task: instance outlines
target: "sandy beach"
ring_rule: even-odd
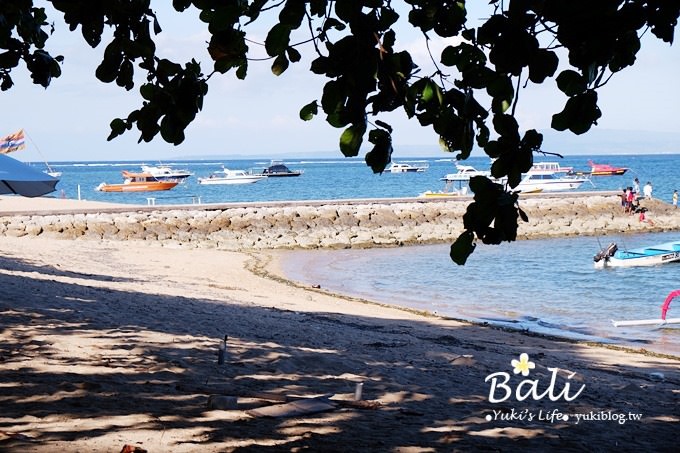
[[[103,452],[138,451],[161,452],[286,451],[441,451],[511,450],[546,451],[677,451],[677,434],[680,423],[680,358],[537,336],[449,320],[331,294],[281,279],[277,266],[278,251],[245,252],[160,246],[152,241],[61,240],[31,237],[0,237],[0,407],[0,450],[18,452],[86,451]],[[513,372],[523,352],[534,367],[524,376]],[[218,343],[227,334],[226,363],[217,364]],[[356,400],[357,384],[362,384],[360,400]]]

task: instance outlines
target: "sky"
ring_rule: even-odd
[[[270,72],[271,61],[250,62],[246,81],[238,80],[233,73],[213,76],[203,109],[185,132],[187,140],[177,147],[166,143],[159,136],[150,143],[138,143],[139,135],[134,129],[108,143],[111,119],[126,116],[142,104],[136,86],[130,93],[115,85],[100,82],[93,76],[108,41],[94,50],[85,44],[79,32],[69,32],[61,17],[50,12],[48,3],[37,0],[36,5],[45,6],[56,29],[46,48],[53,55],[65,55],[62,73],[47,89],[32,84],[26,70],[21,67],[11,73],[16,84],[10,91],[0,92],[0,137],[24,128],[28,136],[28,148],[13,155],[23,161],[75,161],[208,158],[212,156],[265,157],[314,157],[341,156],[337,142],[342,131],[327,124],[322,113],[309,122],[299,120],[301,106],[320,98],[325,79],[308,71],[314,56],[310,51],[278,78]],[[549,130],[551,115],[561,110],[566,99],[551,80],[542,86],[531,85],[521,92],[517,113],[522,130],[534,128],[545,133],[543,150],[563,154],[669,153],[680,151],[680,128],[676,108],[680,103],[680,85],[676,82],[680,67],[680,50],[648,35],[644,40],[636,65],[616,75],[600,92],[600,105],[603,115],[597,126],[584,136]],[[182,63],[194,58],[201,64],[204,73],[210,72],[213,64],[207,52],[208,31],[192,9],[180,14],[173,11],[168,0],[152,0],[152,8],[157,12],[163,32],[156,37],[158,55]],[[378,117],[393,126],[394,156],[423,156],[454,157],[440,149],[436,135],[413,120],[408,120],[402,111]],[[398,31],[396,48],[409,50],[417,62],[427,62],[424,37],[401,27]],[[249,39],[263,42],[271,21],[249,31]],[[468,2],[470,17],[481,18],[487,15],[483,2]],[[447,41],[442,40],[429,45],[436,56],[445,47]],[[250,43],[254,58],[265,56],[264,50]],[[421,74],[430,74],[433,68],[421,63]]]

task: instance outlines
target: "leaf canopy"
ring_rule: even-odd
[[[209,38],[206,51],[213,63],[207,75],[196,61],[173,62],[158,54],[155,41],[163,29],[148,0],[48,0],[61,17],[48,19],[45,9],[32,0],[4,2],[0,18],[0,89],[4,91],[13,87],[13,71],[23,63],[34,83],[47,88],[53,79],[61,76],[62,55],[53,56],[48,49],[51,32],[64,24],[72,31],[78,30],[89,47],[105,46],[104,56],[95,73],[96,79],[131,90],[138,84],[142,105],[126,117],[112,120],[109,140],[136,128],[142,141],[152,141],[159,133],[162,140],[178,145],[185,139],[184,131],[200,112],[211,76],[233,72],[238,79],[246,79],[251,58],[249,27],[272,19],[271,11],[279,12],[261,44],[270,58],[271,71],[277,76],[303,60],[302,48],[314,50],[310,71],[328,79],[319,97],[301,108],[300,119],[310,120],[322,110],[329,125],[341,129],[339,147],[344,156],[359,155],[367,132],[371,148],[366,154],[366,163],[376,172],[382,172],[392,157],[392,129],[379,115],[401,109],[405,114],[433,132],[433,139],[465,160],[477,145],[493,160],[492,175],[507,178],[507,187],[475,180],[470,185],[476,196],[464,218],[466,231],[452,247],[451,256],[460,265],[474,249],[475,237],[489,244],[516,239],[517,218],[524,218],[512,191],[540,148],[543,136],[534,130],[523,131],[515,113],[521,88],[530,84],[554,84],[565,97],[564,109],[552,115],[552,128],[583,135],[599,121],[598,91],[618,72],[635,64],[642,34],[649,30],[654,37],[672,45],[680,11],[680,2],[667,0],[489,0],[487,18],[479,25],[469,17],[466,0],[284,0],[276,3],[266,0],[172,0],[176,12],[194,11],[205,24]],[[421,74],[415,55],[400,47],[399,38],[406,27],[414,28],[426,41],[454,37],[439,55],[427,56],[437,66],[433,74]]]

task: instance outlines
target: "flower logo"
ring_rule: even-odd
[[[524,376],[529,376],[529,370],[535,368],[535,364],[529,360],[528,354],[522,353],[519,361],[514,359],[511,362],[513,369],[514,374],[519,374],[520,372]]]

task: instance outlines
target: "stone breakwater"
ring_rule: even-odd
[[[170,246],[208,247],[236,251],[257,249],[328,248],[357,248],[452,242],[463,230],[463,216],[470,201],[469,199],[428,200],[418,199],[274,203],[235,205],[187,205],[171,207],[139,207],[104,209],[88,212],[63,212],[23,214],[0,214],[0,235],[19,237],[36,237],[74,240],[137,240],[154,241]],[[520,222],[519,239],[680,230],[680,211],[659,200],[644,200],[643,205],[649,209],[648,216],[654,223],[640,222],[637,215],[627,215],[622,212],[618,196],[613,193],[532,197],[520,199],[520,207],[528,214],[529,222]]]

